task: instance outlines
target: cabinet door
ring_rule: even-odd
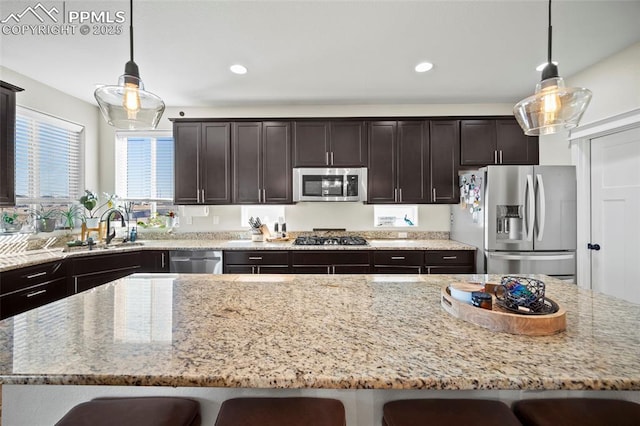
[[[201,189],[200,182],[200,157],[201,127],[201,123],[174,123],[173,129],[174,141],[174,204],[196,204],[200,201],[199,190]]]
[[[15,204],[15,117],[16,113],[15,102],[15,92],[0,85],[0,206],[14,206]]]
[[[483,166],[497,163],[495,120],[460,120],[460,151],[461,159],[460,164],[463,166]]]
[[[202,152],[201,156],[202,166],[202,191],[203,189],[202,202],[205,204],[231,204],[231,123],[202,123]]]
[[[289,122],[264,122],[262,126],[263,137],[262,138],[262,150],[261,154],[262,162],[262,203],[277,204],[289,204],[293,202],[292,197],[292,178],[291,155],[291,126]]]
[[[369,166],[368,175],[368,190],[367,199],[369,204],[395,203],[396,199],[397,168],[396,147],[397,141],[396,139],[397,127],[396,121],[377,121],[368,123],[368,140],[369,144],[368,161]]]
[[[140,253],[140,259],[141,266],[138,272],[153,273],[158,273],[169,272],[169,255],[168,251],[162,250],[155,250],[149,251],[145,250]]]
[[[262,173],[261,150],[262,122],[238,122],[233,124],[232,148],[233,150],[233,188],[233,203],[238,204],[258,204],[262,199],[261,177]]]
[[[15,292],[0,298],[0,319],[4,319],[9,317],[44,305],[67,297],[67,280],[65,276],[54,280]]]
[[[331,143],[329,153],[329,158],[332,167],[366,167],[367,163],[367,147],[364,122],[360,121],[331,121],[330,138]]]
[[[429,175],[428,167],[429,145],[429,140],[428,129],[423,121],[403,121],[398,123],[398,141],[397,145],[398,173],[398,188],[397,203],[427,203],[430,198],[428,179]]]
[[[496,122],[496,138],[498,154],[500,164],[519,165],[537,165],[539,161],[538,138],[525,135],[522,129],[515,119],[498,119]]]
[[[458,171],[460,161],[459,140],[459,121],[455,120],[449,120],[445,121],[430,121],[430,154],[429,158],[431,177],[431,202],[443,204],[456,204],[459,200]]]
[[[294,126],[293,167],[327,167],[329,164],[329,122],[325,121],[295,121]]]

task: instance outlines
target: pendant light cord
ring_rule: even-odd
[[[549,0],[548,11],[548,60],[548,64],[552,64],[552,35],[551,14],[551,0]]]
[[[133,0],[130,0],[130,59],[132,63],[134,60],[134,53],[133,32]]]

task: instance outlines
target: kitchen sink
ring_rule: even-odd
[[[132,242],[129,241],[125,242],[112,242],[108,245],[102,242],[96,244],[91,248],[86,244],[74,246],[68,246],[64,247],[63,252],[82,252],[92,250],[104,251],[105,250],[112,250],[120,248],[143,246],[143,242]]]

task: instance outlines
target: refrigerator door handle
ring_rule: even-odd
[[[534,228],[535,204],[535,200],[534,187],[533,177],[531,174],[527,174],[527,180],[526,189],[527,197],[529,197],[525,199],[525,209],[527,229],[526,232],[526,241],[532,241],[533,234]]]
[[[542,241],[544,233],[545,228],[546,208],[546,199],[543,179],[541,174],[537,174],[536,178],[539,190],[540,200],[539,210],[540,212],[540,220],[539,225],[538,236],[537,240]]]
[[[545,261],[566,260],[570,260],[575,258],[575,254],[547,255],[526,255],[506,254],[489,252],[488,256],[498,259],[507,260],[538,260]]]

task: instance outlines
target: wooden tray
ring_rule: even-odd
[[[289,237],[273,237],[269,236],[271,237],[266,237],[266,241],[269,242],[286,242],[291,240],[291,238]]]
[[[453,298],[450,293],[448,286],[441,287],[441,305],[445,311],[458,318],[491,330],[516,334],[535,336],[540,336],[556,334],[566,329],[566,311],[560,304],[558,312],[547,315],[525,315],[507,312],[496,305],[495,297],[493,297],[493,310],[484,309],[461,302]]]

